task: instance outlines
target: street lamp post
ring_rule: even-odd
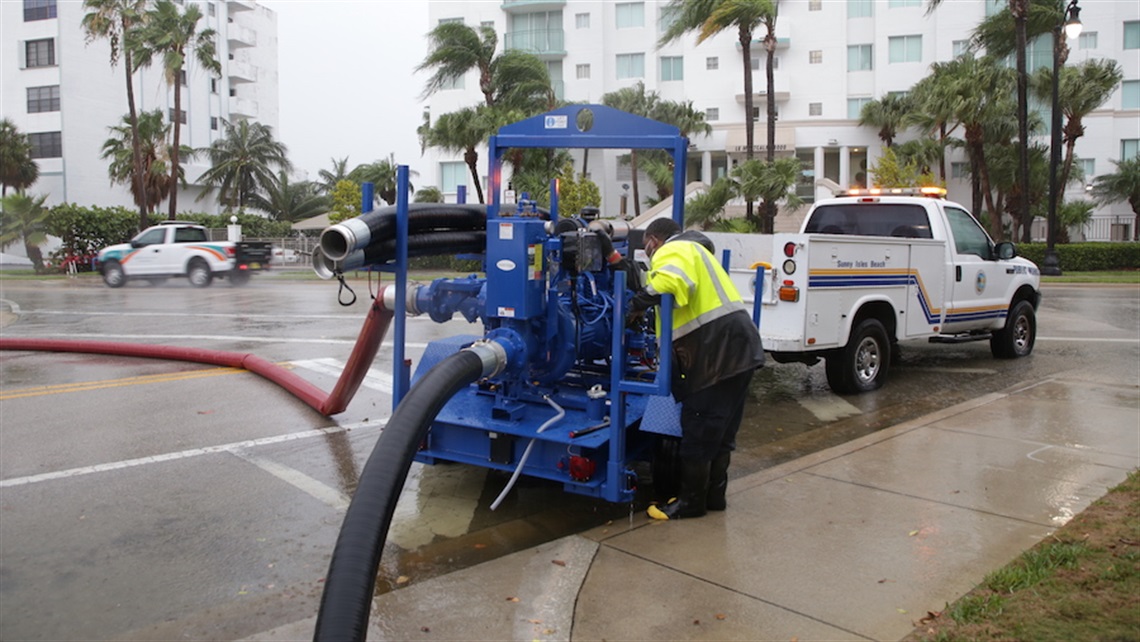
[[[1080,35],[1082,27],[1079,17],[1078,0],[1070,0],[1066,8],[1061,22],[1053,29],[1054,45],[1053,49],[1051,134],[1049,176],[1049,195],[1047,229],[1047,246],[1041,271],[1045,275],[1060,276],[1061,272],[1059,257],[1055,249],[1058,209],[1060,194],[1057,173],[1060,157],[1060,148],[1062,144],[1062,121],[1059,100],[1061,38],[1063,34],[1071,39]]]

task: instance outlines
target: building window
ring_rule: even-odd
[[[956,180],[966,180],[969,176],[969,164],[966,162],[952,162],[950,169],[951,179]]]
[[[1140,139],[1123,139],[1121,142],[1121,160],[1125,160],[1133,158],[1140,157]]]
[[[822,8],[822,0],[809,0],[808,9],[810,11],[820,11]]]
[[[25,67],[30,68],[45,67],[56,66],[55,55],[54,39],[48,38],[49,39],[30,40],[25,42]]]
[[[57,9],[56,0],[24,0],[23,4],[24,10],[24,22],[57,18]]]
[[[210,78],[210,89],[211,93],[216,94],[219,92],[219,80],[215,78]]]
[[[616,19],[616,25],[617,29],[628,28],[644,27],[644,2],[631,2],[629,3],[619,3],[615,5]]]
[[[456,193],[458,185],[464,185],[470,187],[470,179],[467,166],[463,161],[457,162],[444,162],[440,163],[440,188],[443,193]]]
[[[848,18],[873,17],[873,0],[847,0]]]
[[[576,78],[580,80],[583,79],[589,79],[591,76],[590,64],[576,64]]]
[[[658,17],[658,29],[659,33],[665,33],[675,24],[679,16],[679,9],[671,5],[661,5]]]
[[[576,29],[590,29],[590,13],[577,13],[575,16]]]
[[[180,69],[179,73],[179,77],[180,83],[184,87],[188,85],[187,78],[187,73],[185,69]]]
[[[644,53],[638,53],[634,54],[618,54],[616,57],[616,79],[640,78],[644,77]]]
[[[217,130],[218,128],[218,118],[216,117],[210,117],[210,129],[213,130]]]
[[[444,18],[439,20],[437,24],[445,24],[452,23],[463,24],[463,17],[454,17],[452,18]]]
[[[209,1],[208,6],[208,16],[212,17],[216,16],[216,8],[214,3]]]
[[[27,90],[27,113],[55,112],[60,111],[60,102],[59,85],[51,85],[53,86],[29,87]]]
[[[764,57],[756,56],[751,57],[751,69],[754,71],[765,69],[766,53]],[[773,70],[779,70],[779,57],[773,56]]]
[[[822,103],[818,102],[809,103],[809,116],[822,116]]]
[[[1078,159],[1082,173],[1083,173],[1085,183],[1091,183],[1095,175],[1095,159]]]
[[[922,3],[921,0],[888,0],[888,8],[920,7]]]
[[[719,120],[719,108],[706,108],[705,116],[705,120],[710,122]]]
[[[889,46],[889,63],[897,63],[921,62],[922,58],[922,35],[911,35],[909,36],[897,36],[888,38]]]
[[[61,132],[57,131],[53,132],[33,133],[28,134],[28,141],[31,146],[31,158],[35,159],[42,158],[58,158],[62,157],[62,149]]]
[[[1098,34],[1095,32],[1084,32],[1079,35],[1078,40],[1078,48],[1083,50],[1092,49],[1098,49]]]
[[[1123,36],[1123,49],[1140,49],[1140,21],[1130,21],[1124,23]]]
[[[1130,80],[1122,82],[1122,109],[1140,109],[1140,80]]]
[[[985,17],[990,17],[999,13],[1004,9],[1008,9],[1009,5],[1008,0],[985,0]]]
[[[683,80],[683,57],[679,56],[660,57],[660,77],[661,81],[678,81]]]
[[[864,44],[862,45],[850,45],[847,50],[848,54],[847,69],[849,71],[873,70],[873,49],[871,44]]]
[[[177,114],[179,122],[184,125],[187,124],[187,114],[186,110],[178,110]],[[176,112],[174,108],[168,108],[168,117],[169,121],[173,123],[176,116]]]
[[[965,55],[969,50],[969,40],[954,40],[952,43],[952,56],[955,58]]]
[[[759,121],[762,119],[762,115],[766,115],[767,110],[766,101],[764,107],[757,106],[753,106],[753,121]],[[779,117],[779,110],[778,106],[775,106],[775,116]]]
[[[451,79],[443,78],[440,86],[440,90],[465,89],[465,74],[460,75]]]
[[[495,24],[493,20],[488,21],[482,21],[479,25],[483,28],[488,28],[494,31],[495,27]]]
[[[810,50],[809,53],[809,64],[822,64],[822,50]]]
[[[866,97],[862,97],[860,98],[849,98],[847,102],[848,110],[847,118],[851,120],[859,120],[861,117],[861,113],[864,105],[870,102],[872,98]]]
[[[706,57],[706,70],[719,70],[719,58],[714,56],[715,57]]]

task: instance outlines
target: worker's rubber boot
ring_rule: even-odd
[[[647,512],[652,519],[664,520],[701,517],[705,515],[709,480],[710,461],[689,462],[682,462],[681,494],[662,507],[656,506],[650,506]]]
[[[728,479],[728,470],[732,452],[724,452],[719,454],[712,460],[710,469],[708,490],[706,506],[708,511],[722,511],[726,509],[726,494]]]

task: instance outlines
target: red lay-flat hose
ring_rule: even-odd
[[[0,338],[0,350],[71,352],[186,361],[248,370],[280,386],[325,416],[330,416],[343,412],[361,384],[376,354],[393,317],[393,312],[383,308],[380,299],[376,299],[369,311],[345,368],[331,393],[327,393],[286,368],[254,355],[223,351],[160,345],[97,341],[84,341],[26,338]]]

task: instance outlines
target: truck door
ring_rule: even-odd
[[[943,327],[943,333],[953,333],[973,330],[1000,328],[1004,321],[1007,311],[1005,279],[1004,271],[993,256],[993,243],[983,229],[971,215],[963,209],[949,206],[944,208],[952,238],[948,243],[952,260],[951,295]]]
[[[125,268],[128,274],[133,275],[161,274],[162,252],[168,228],[157,227],[146,231],[131,242],[138,249],[131,258]]]
[[[163,258],[163,272],[170,274],[180,274],[185,270],[188,259],[193,253],[188,244],[204,243],[208,240],[204,229],[193,227],[176,227],[174,231],[172,242],[165,251]]]

